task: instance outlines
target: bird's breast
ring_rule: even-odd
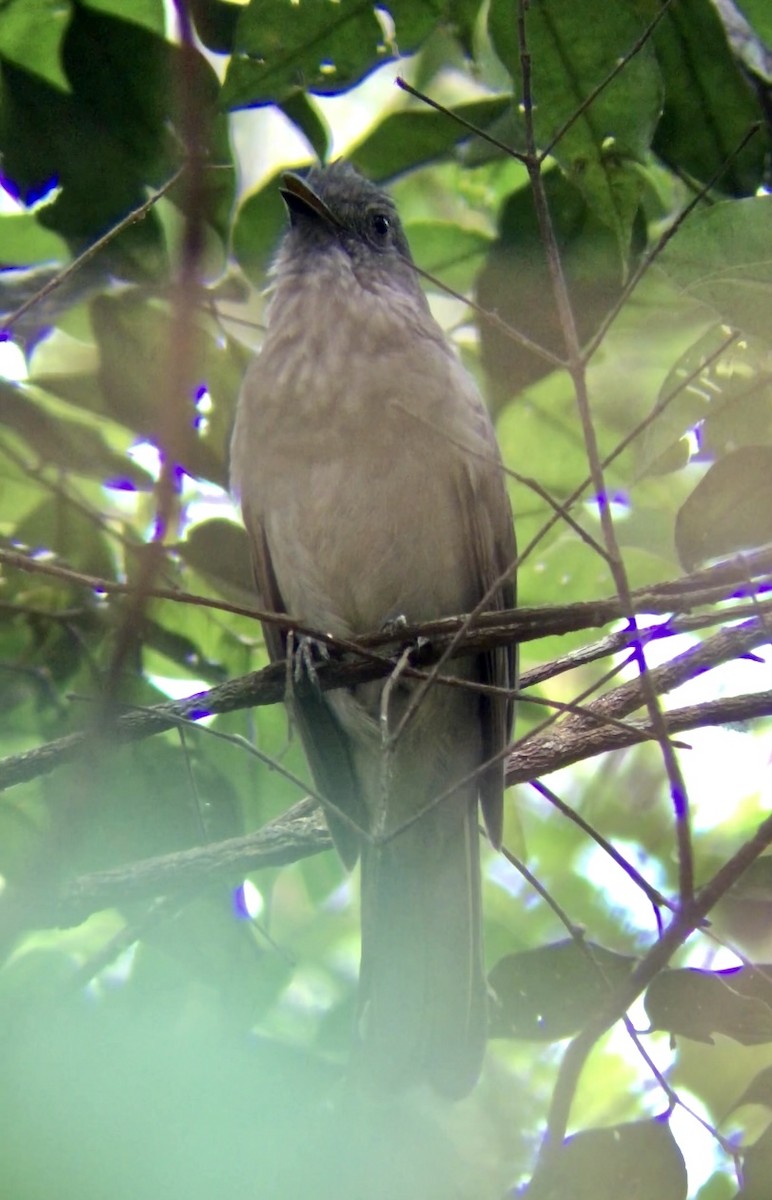
[[[413,623],[469,607],[471,576],[461,538],[457,488],[452,463],[438,469],[407,435],[403,442],[379,438],[377,424],[354,442],[321,460],[305,437],[296,442],[292,476],[274,480],[271,497],[264,507],[264,522],[277,583],[289,612],[319,628],[343,635],[371,632],[399,615]]]
[[[477,602],[462,506],[470,497],[465,482],[474,471],[474,451],[486,450],[479,433],[480,403],[468,379],[424,307],[405,294],[331,285],[326,292],[317,279],[310,289],[276,293],[265,343],[245,382],[233,442],[235,477],[244,508],[255,515],[264,529],[278,588],[289,613],[318,628],[342,635],[370,632],[399,615],[413,622],[467,610]]]

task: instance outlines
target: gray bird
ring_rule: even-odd
[[[515,564],[515,535],[493,427],[476,387],[430,314],[393,201],[345,163],[283,176],[282,194],[291,221],[274,265],[275,283],[262,350],[248,370],[241,393],[231,447],[232,475],[251,545],[260,604],[311,627],[347,638],[375,631],[402,618],[411,624],[470,611]],[[383,1089],[425,1081],[450,1098],[465,1095],[477,1081],[485,1046],[487,1019],[481,919],[478,801],[493,845],[501,840],[504,771],[501,753],[511,736],[512,706],[506,697],[434,684],[391,745],[382,735],[383,680],[323,694],[311,687],[295,690],[293,712],[337,849],[347,868],[361,858],[362,942],[355,1073]],[[454,661],[451,672],[464,679],[509,690],[516,683],[514,654],[503,650]],[[389,730],[396,730],[417,684],[402,678],[386,692]],[[263,629],[272,660],[286,656],[286,636],[272,624]],[[514,585],[500,582],[486,607],[512,608]]]

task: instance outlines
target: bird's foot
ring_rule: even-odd
[[[321,663],[329,662],[331,657],[329,649],[323,641],[305,635],[300,637],[291,649],[288,641],[288,660],[291,664],[291,674],[292,682],[295,687],[308,683],[319,691],[319,682],[317,672],[317,666]]]
[[[405,615],[400,613],[386,619],[380,627],[382,633],[398,640],[410,624]],[[431,645],[430,639],[424,636],[418,636],[410,642],[413,665],[424,656],[427,650]]]
[[[381,626],[381,632],[390,636],[398,637],[408,626],[408,622],[405,614],[399,613],[386,619]]]

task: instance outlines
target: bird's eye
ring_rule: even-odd
[[[381,212],[373,212],[370,217],[370,225],[371,231],[375,240],[382,243],[387,240],[391,227],[391,220],[387,215]]]

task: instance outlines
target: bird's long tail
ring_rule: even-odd
[[[477,798],[465,789],[447,797],[392,839],[362,848],[362,948],[358,1042],[356,1070],[376,1086],[393,1089],[424,1081],[452,1099],[467,1094],[478,1078],[485,1046],[487,1021],[481,923],[480,869]]]

